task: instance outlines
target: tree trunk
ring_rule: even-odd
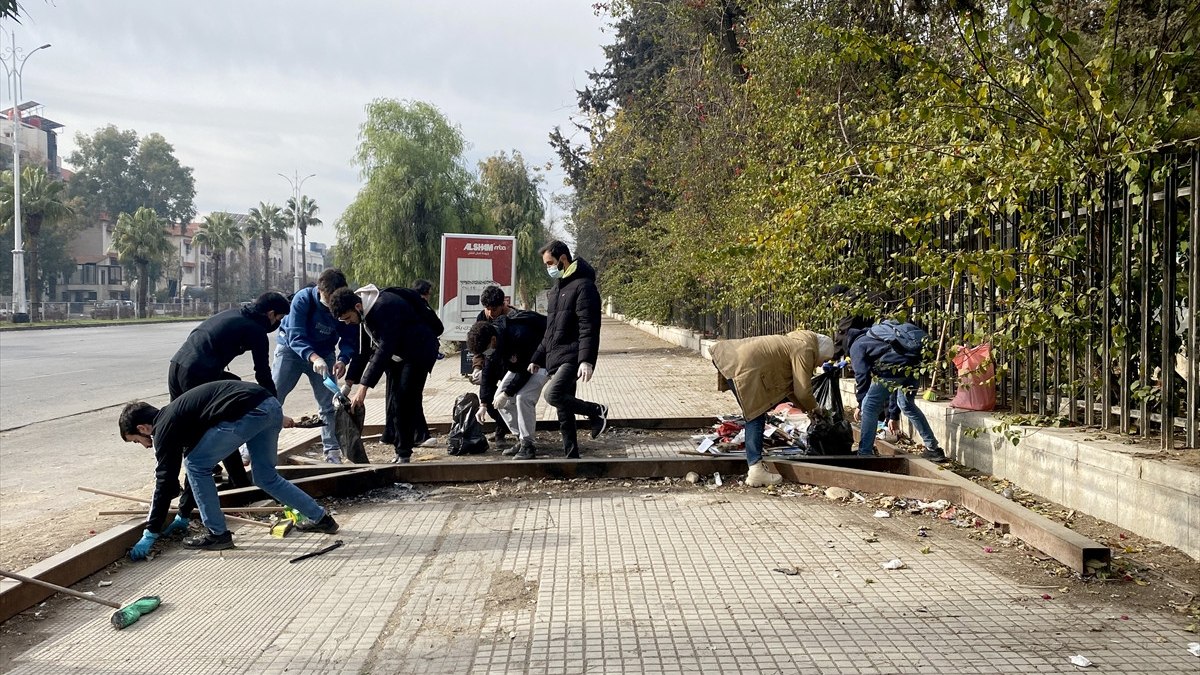
[[[263,293],[270,291],[270,267],[269,251],[271,241],[269,237],[262,237],[263,251],[263,259],[264,271],[263,269],[264,280]]]
[[[138,291],[137,295],[138,309],[138,318],[147,318],[146,306],[148,295],[148,286],[149,276],[148,263],[137,262],[138,274]]]
[[[26,248],[28,255],[28,260],[26,272],[27,276],[27,290],[30,300],[30,321],[34,321],[41,317],[40,311],[42,296],[40,281],[41,277],[39,267],[39,238],[42,219],[40,215],[30,214],[26,219]]]

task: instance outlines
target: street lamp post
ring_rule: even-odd
[[[293,269],[294,292],[299,291],[300,287],[300,278],[299,265],[306,264],[306,256],[300,245],[299,219],[300,203],[300,192],[304,181],[316,175],[310,174],[302,178],[298,177],[298,171],[294,171],[294,175],[290,178],[282,173],[277,173],[289,183],[293,190],[293,204],[294,228],[297,239],[295,251],[298,251],[298,256],[294,256]]]
[[[21,57],[21,49],[16,46],[14,31],[10,48],[5,50],[5,55],[0,61],[5,68],[13,98],[13,105],[11,110],[13,154],[13,214],[14,232],[13,267],[13,301],[16,305],[12,314],[12,322],[24,323],[29,321],[25,276],[21,207],[21,180],[19,136],[21,127],[20,114],[21,77],[25,63],[33,53],[51,47],[50,43],[40,46]],[[12,60],[12,68],[8,66]]]

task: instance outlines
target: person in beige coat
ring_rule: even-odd
[[[713,363],[719,372],[731,385],[741,408],[745,424],[746,457],[749,468],[746,484],[753,487],[778,484],[782,477],[768,471],[761,462],[766,413],[786,398],[807,413],[819,408],[812,392],[811,377],[815,369],[834,356],[836,350],[831,337],[807,330],[796,330],[784,335],[774,335],[722,341],[712,348]]]

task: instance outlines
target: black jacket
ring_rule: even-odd
[[[220,422],[236,421],[273,395],[257,384],[235,380],[224,380],[204,384],[188,391],[160,410],[154,420],[152,438],[157,462],[154,494],[145,528],[154,533],[161,531],[172,499],[180,493],[179,476],[183,458],[196,446],[207,431]]]
[[[487,405],[492,403],[499,382],[508,371],[517,375],[503,392],[510,397],[515,395],[529,380],[528,366],[546,331],[547,317],[534,311],[514,309],[492,321],[498,334],[496,351],[486,361],[480,388],[480,400]]]
[[[443,331],[443,325],[437,315],[417,292],[408,288],[393,287],[381,290],[374,304],[362,319],[359,350],[348,368],[347,379],[373,388],[392,364],[408,361],[430,372],[436,361],[439,348],[438,338]]]
[[[194,329],[170,361],[189,371],[189,380],[213,381],[221,378],[225,368],[233,359],[249,350],[252,354],[256,381],[273,396],[277,395],[271,372],[269,334],[273,329],[265,315],[252,311],[248,305],[223,311],[207,319]]]
[[[574,271],[568,276],[560,278],[548,293],[547,329],[540,345],[532,357],[531,362],[552,372],[562,365],[588,363],[595,365],[598,354],[601,319],[601,299],[595,283],[596,272],[583,258],[576,258]]]

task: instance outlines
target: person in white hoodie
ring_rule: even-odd
[[[411,288],[391,287],[380,290],[372,283],[353,292],[348,288],[339,289],[330,298],[331,311],[341,322],[360,326],[360,346],[347,370],[346,381],[357,385],[350,397],[353,406],[363,406],[368,390],[376,386],[383,375],[387,374],[385,429],[381,441],[395,445],[395,463],[408,463],[418,439],[419,421],[422,417],[422,395],[425,382],[437,359],[439,345],[438,339],[444,328],[437,315],[417,292]]]

